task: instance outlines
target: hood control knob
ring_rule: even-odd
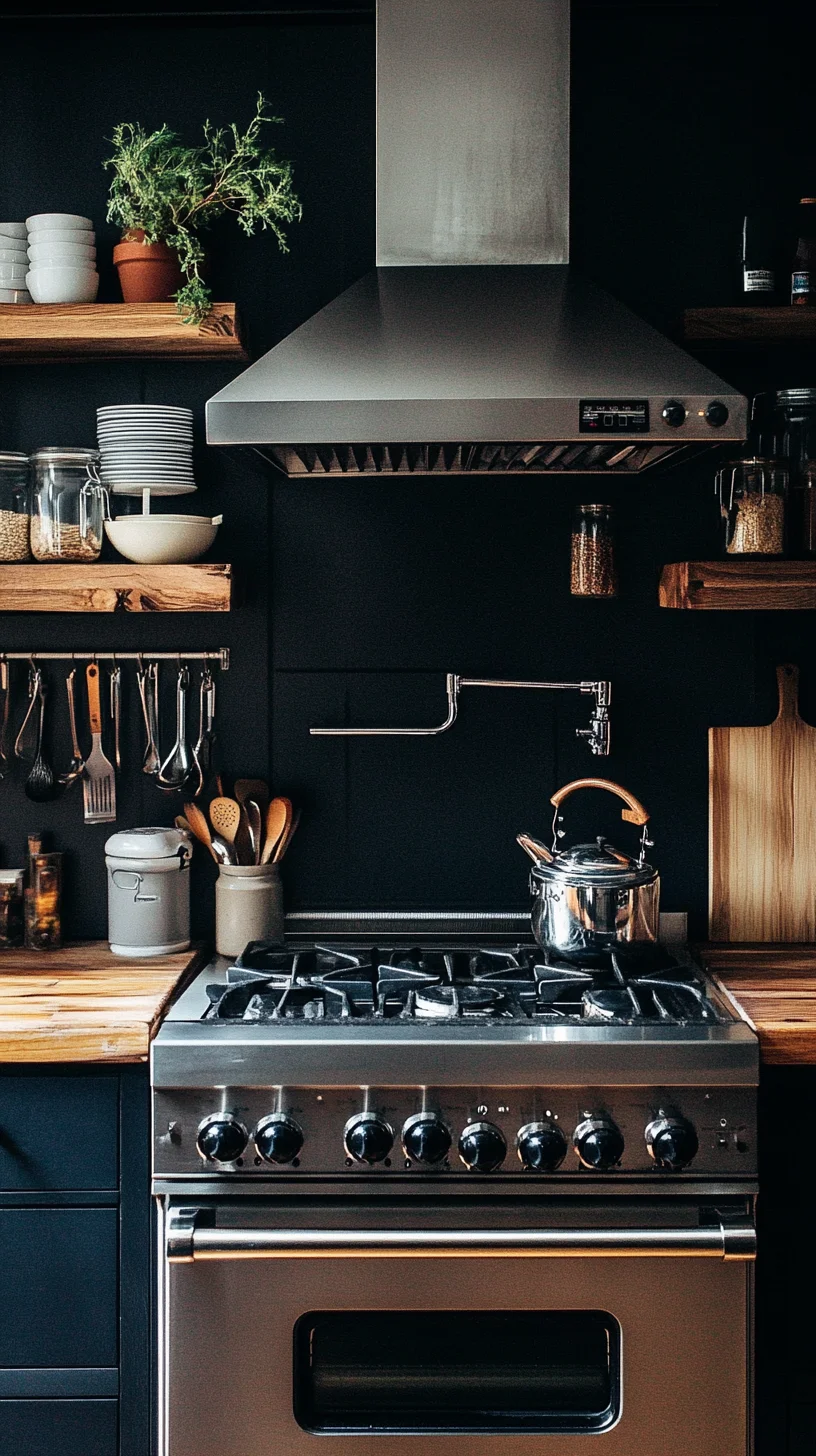
[[[216,1113],[204,1119],[199,1126],[197,1136],[197,1147],[200,1154],[207,1161],[225,1164],[234,1162],[242,1155],[247,1145],[248,1137],[247,1131],[237,1118],[228,1113]]]
[[[375,1114],[359,1113],[350,1119],[346,1125],[344,1133],[344,1144],[347,1154],[356,1161],[371,1164],[382,1162],[392,1150],[394,1138],[392,1130],[385,1120]]]
[[[518,1155],[525,1169],[537,1172],[554,1172],[562,1163],[567,1151],[566,1137],[560,1127],[551,1120],[528,1123],[520,1129],[517,1136]]]
[[[667,1171],[680,1171],[690,1163],[698,1152],[699,1144],[696,1132],[692,1124],[680,1117],[658,1116],[646,1128],[645,1135],[648,1151],[658,1167]]]
[[[666,402],[662,412],[662,418],[668,425],[674,428],[682,426],[685,421],[687,416],[687,412],[685,408],[679,401],[673,399]]]
[[[466,1125],[459,1139],[458,1148],[460,1159],[471,1171],[482,1172],[491,1172],[498,1168],[504,1160],[507,1150],[505,1138],[499,1128],[488,1122],[477,1122]]]
[[[704,418],[709,425],[718,428],[724,426],[729,417],[729,412],[727,406],[720,401],[715,400],[709,403],[704,414]]]
[[[624,1138],[616,1124],[609,1118],[602,1116],[588,1117],[576,1127],[573,1137],[573,1145],[582,1164],[587,1168],[596,1171],[607,1171],[615,1167],[621,1160],[624,1149]]]
[[[443,1121],[435,1115],[427,1113],[418,1113],[407,1119],[403,1127],[402,1142],[406,1156],[421,1164],[434,1165],[443,1161],[449,1152],[452,1142],[450,1131]]]
[[[260,1121],[255,1129],[254,1140],[258,1154],[267,1162],[277,1164],[289,1164],[300,1154],[304,1140],[302,1131],[296,1122],[285,1115],[279,1113],[267,1116]]]

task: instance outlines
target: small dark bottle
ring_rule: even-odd
[[[752,306],[770,305],[775,302],[777,292],[776,259],[777,236],[773,218],[769,212],[758,209],[747,214],[743,218],[741,255],[742,269],[742,297],[744,304]]]
[[[801,306],[816,306],[816,198],[806,197],[800,200],[797,212],[797,231],[798,239],[791,272],[791,304]]]

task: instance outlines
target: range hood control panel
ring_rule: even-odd
[[[598,400],[594,399],[579,401],[579,424],[581,433],[613,434],[630,433],[644,433],[649,431],[649,400]]]

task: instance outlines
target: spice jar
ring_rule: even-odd
[[[103,536],[103,522],[108,511],[107,493],[98,476],[99,453],[95,450],[48,448],[36,451],[31,458],[33,472],[32,493],[31,546],[36,561],[91,561],[97,559],[101,551]]]
[[[30,949],[43,950],[59,949],[62,944],[61,910],[62,853],[31,853],[29,860],[29,886],[25,891],[25,946]]]
[[[24,937],[23,896],[24,870],[0,870],[0,950],[22,946]]]
[[[18,562],[30,559],[30,496],[28,456],[18,452],[0,452],[0,562]]]
[[[614,511],[609,504],[584,504],[577,507],[572,529],[571,550],[570,590],[572,595],[588,597],[614,597],[617,592],[617,578],[615,566],[612,520]]]
[[[785,547],[785,523],[788,476],[787,466],[777,461],[754,458],[725,464],[716,474],[716,487],[719,497],[721,514],[726,524],[726,553],[736,555],[782,555]]]

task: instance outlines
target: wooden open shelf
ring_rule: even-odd
[[[226,564],[198,563],[182,565],[150,565],[83,563],[0,564],[0,612],[225,612],[231,609],[231,566]]]
[[[235,303],[215,303],[208,317],[199,325],[183,324],[174,303],[149,304],[33,305],[0,304],[0,362],[12,363],[61,362],[131,358],[181,359],[193,360],[222,358],[239,362],[249,358],[242,339],[239,319]]]
[[[671,563],[663,567],[659,589],[659,603],[661,607],[698,610],[800,610],[816,608],[816,561],[748,560],[731,559],[727,561]]]
[[[795,306],[776,307],[731,307],[687,309],[684,315],[683,338],[688,341],[728,344],[751,344],[762,345],[787,343],[791,344],[816,342],[816,308]]]

